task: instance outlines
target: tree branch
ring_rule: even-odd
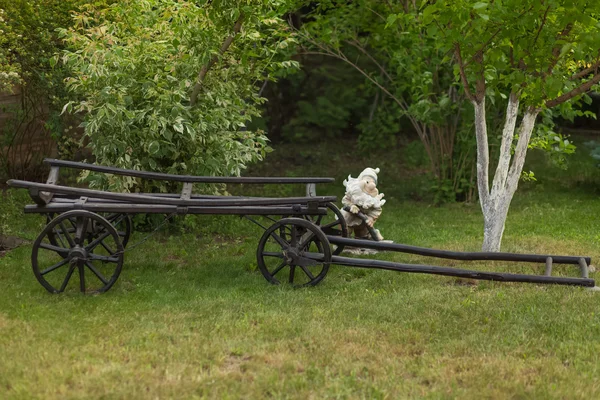
[[[220,49],[219,50],[219,54],[212,57],[207,64],[204,65],[201,69],[196,80],[196,84],[194,85],[190,99],[190,104],[192,107],[196,104],[198,96],[203,84],[206,75],[211,68],[215,65],[219,58],[221,56],[226,52],[232,43],[235,36],[240,32],[243,21],[244,15],[242,12],[235,23],[233,28],[233,32],[225,39]]]
[[[511,155],[511,151],[518,114],[519,104],[519,99],[517,93],[511,91],[509,98],[506,112],[506,116],[502,134],[499,159],[492,185],[492,193],[496,194],[505,189],[510,165]]]
[[[478,78],[476,82],[476,88],[475,99],[479,102],[483,101],[485,97],[486,83],[484,74],[483,55],[482,51],[475,54],[473,59],[480,65],[481,69]]]
[[[554,99],[550,100],[545,103],[546,107],[551,108],[563,103],[573,98],[590,90],[592,86],[600,82],[600,74],[597,74],[591,79],[585,83],[574,89]]]
[[[550,4],[546,9],[542,19],[542,21],[534,39],[533,43],[531,47],[533,49],[545,24],[550,7]]]
[[[546,75],[547,76],[551,74],[554,67],[557,63],[559,59],[561,47],[557,45],[553,48],[552,53],[552,58],[547,70]],[[567,25],[557,36],[557,40],[569,35],[573,27],[573,24],[567,24]]]
[[[455,43],[455,53],[459,67],[460,75],[464,90],[468,99],[472,102],[477,102],[471,91],[468,82],[464,68],[464,65],[461,54],[460,45],[457,43]]]
[[[600,61],[598,61],[588,68],[585,69],[577,73],[570,77],[570,80],[577,80],[582,78],[593,72],[596,74],[598,71],[598,67],[600,67]]]
[[[529,143],[535,122],[535,121],[540,110],[532,107],[531,107],[526,110],[519,129],[519,137],[515,149],[512,163],[507,180],[507,190],[513,193],[516,191],[523,168]]]
[[[480,197],[480,202],[484,215],[489,206],[490,193],[489,182],[489,153],[485,106],[485,96],[481,102],[473,102],[475,113],[475,127],[477,147],[477,160],[476,164],[477,168],[477,180],[478,190]]]
[[[380,69],[381,73],[387,77],[387,79],[393,82],[394,80],[388,73],[382,65],[378,63],[378,61],[368,52],[361,45],[360,47],[360,43],[355,40],[350,41],[348,40],[345,42],[356,48],[364,54]]]

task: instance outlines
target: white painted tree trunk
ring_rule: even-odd
[[[493,179],[491,191],[489,185],[489,151],[485,110],[485,98],[473,102],[475,110],[475,123],[477,143],[477,165],[478,187],[480,202],[484,218],[484,238],[481,250],[495,252],[499,251],[510,204],[517,187],[522,172],[528,146],[539,110],[534,108],[528,108],[525,112],[519,128],[519,137],[513,154],[511,154],[519,107],[519,101],[516,94],[511,93],[507,108],[498,163]]]

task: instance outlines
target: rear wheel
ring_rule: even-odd
[[[34,243],[32,253],[32,266],[34,274],[40,283],[51,293],[79,290],[83,293],[101,293],[107,291],[116,281],[122,269],[123,261],[123,248],[119,234],[110,222],[104,218],[91,212],[82,210],[75,210],[61,214],[49,222],[40,234]],[[72,279],[76,272],[80,280]]]

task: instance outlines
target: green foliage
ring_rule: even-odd
[[[85,133],[97,162],[124,168],[152,170],[170,173],[205,175],[238,175],[248,164],[262,159],[269,149],[263,132],[245,130],[247,123],[259,114],[259,105],[265,100],[258,95],[258,84],[296,67],[296,63],[285,59],[286,50],[295,42],[280,17],[287,10],[285,1],[265,2],[256,0],[212,2],[161,0],[136,1],[127,0],[100,10],[90,5],[83,7],[83,11],[75,16],[75,28],[61,30],[61,35],[70,47],[60,58],[72,73],[66,84],[77,99],[67,104],[64,110],[83,113]],[[111,185],[124,189],[132,189],[136,181],[111,178],[108,182],[93,180],[92,185]],[[196,104],[192,104],[192,94],[196,89],[199,93]],[[241,30],[236,34],[236,21],[241,21]],[[234,38],[228,47],[228,37]]]
[[[545,109],[541,114],[541,122],[537,124],[529,144],[529,148],[535,148],[540,149],[547,153],[554,164],[564,169],[567,168],[568,155],[575,153],[576,147],[565,135],[554,131],[555,125],[553,118],[555,115],[551,109]]]
[[[50,59],[61,46],[55,31],[58,28],[63,28],[70,25],[70,13],[80,5],[89,2],[80,0],[0,0],[0,92],[10,91],[15,84],[44,84],[49,87],[53,79],[50,66]],[[98,6],[111,2],[109,0],[95,2]]]
[[[559,0],[533,1],[509,0],[494,1],[454,0],[441,0],[426,6],[422,13],[422,21],[427,27],[428,35],[437,38],[436,47],[452,52],[459,48],[464,65],[465,76],[472,91],[476,91],[474,82],[484,75],[487,95],[495,93],[518,93],[522,105],[540,107],[579,86],[582,78],[586,78],[589,73],[580,77],[573,77],[580,71],[596,62],[600,45],[600,3],[581,0]],[[459,71],[458,60],[454,56],[455,74],[458,81]]]
[[[322,1],[314,8],[302,30],[305,45],[310,46],[312,52],[340,60],[353,67],[366,78],[374,97],[368,118],[364,117],[358,126],[361,131],[360,145],[364,148],[389,146],[392,135],[408,131],[415,132],[423,143],[429,159],[431,172],[436,182],[432,185],[445,193],[440,198],[455,200],[460,196],[462,179],[455,173],[460,170],[470,174],[473,169],[456,165],[455,160],[474,161],[458,151],[469,150],[455,144],[457,131],[462,129],[463,99],[454,80],[452,67],[447,62],[447,52],[437,46],[435,37],[429,36],[419,20],[419,9],[417,5],[366,0],[351,2],[340,0]],[[446,195],[448,187],[452,188],[454,195]]]

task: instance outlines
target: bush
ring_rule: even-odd
[[[250,163],[261,160],[268,150],[267,140],[262,131],[249,131],[245,127],[252,118],[259,115],[259,105],[264,101],[257,93],[262,81],[274,78],[275,74],[294,69],[297,65],[281,56],[293,41],[280,17],[287,9],[284,1],[227,1],[206,5],[191,1],[159,0],[140,1],[126,0],[100,10],[90,5],[77,15],[75,28],[60,31],[70,48],[62,54],[62,60],[73,75],[66,82],[76,99],[66,105],[65,110],[83,113],[85,134],[89,139],[89,145],[98,163],[124,168],[150,170],[178,174],[211,175],[238,175]],[[91,181],[92,186],[111,186],[129,191],[137,182],[131,178],[102,177]],[[166,191],[166,186],[154,187]]]

